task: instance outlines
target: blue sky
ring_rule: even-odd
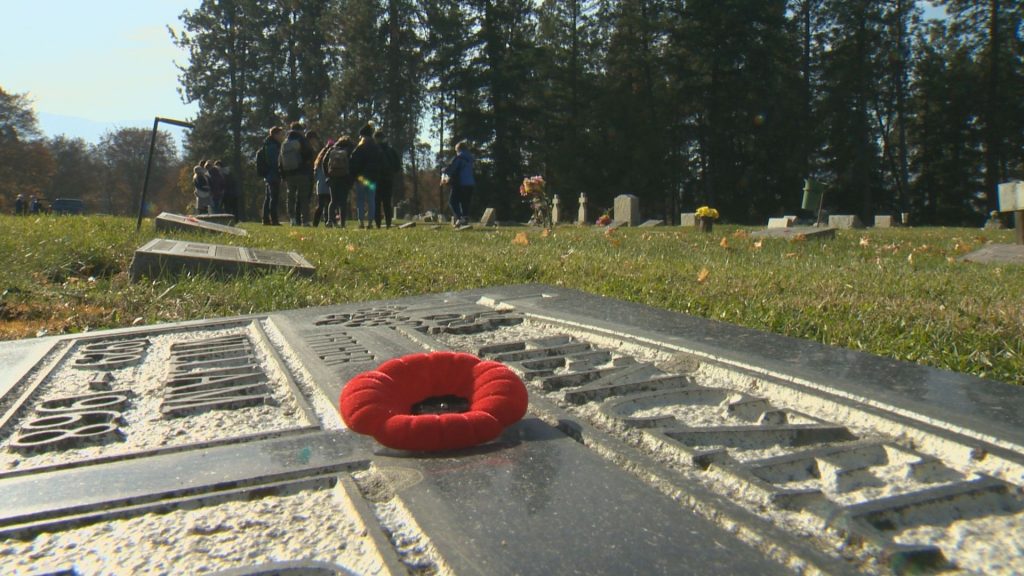
[[[94,142],[106,131],[119,127],[151,127],[154,116],[181,118],[195,116],[196,106],[183,104],[177,90],[177,71],[174,62],[187,63],[186,55],[175,47],[166,29],[167,24],[180,29],[178,17],[183,10],[197,8],[202,0],[0,0],[0,12],[3,16],[4,38],[0,46],[0,84],[7,92],[28,93],[33,100],[41,128],[48,135],[64,133]]]
[[[180,30],[178,17],[184,10],[198,8],[200,0],[0,0],[0,12],[3,16],[4,38],[0,46],[0,84],[7,92],[28,93],[33,100],[41,128],[47,135],[66,134],[94,142],[106,131],[121,127],[151,127],[154,116],[184,119],[194,116],[197,107],[182,103],[178,91],[176,62],[186,64],[187,55],[175,47],[166,29],[169,24]],[[926,15],[937,15],[936,10],[926,10]]]

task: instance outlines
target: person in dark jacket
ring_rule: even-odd
[[[194,194],[196,198],[196,214],[209,214],[211,203],[211,188],[207,172],[203,165],[199,164],[194,167],[193,183],[194,187]]]
[[[266,190],[262,213],[262,224],[279,226],[279,203],[281,192],[281,184],[282,180],[279,165],[280,146],[285,134],[283,128],[275,125],[270,131],[257,158],[257,168],[258,174],[264,181]]]
[[[384,160],[382,152],[374,139],[374,128],[372,124],[368,124],[359,130],[360,141],[350,157],[350,173],[355,179],[357,217],[360,223],[359,228],[370,228],[375,218],[376,191],[384,166]]]
[[[222,213],[222,209],[225,190],[225,179],[221,170],[222,161],[218,160],[216,161],[208,161],[203,164],[206,169],[211,191],[211,213],[216,214]]]
[[[27,215],[27,203],[23,194],[18,194],[16,198],[15,205],[15,215]]]
[[[309,204],[312,193],[313,175],[313,164],[316,154],[306,137],[303,130],[303,125],[299,122],[293,122],[290,126],[290,130],[281,146],[279,158],[279,167],[287,189],[287,207],[293,226],[309,225]]]
[[[327,156],[327,172],[331,195],[331,201],[328,212],[328,219],[333,221],[335,214],[339,215],[339,226],[345,228],[348,211],[348,195],[354,180],[349,171],[350,158],[354,145],[351,138],[347,136],[341,136]]]
[[[449,204],[453,213],[456,226],[467,225],[469,221],[469,205],[475,185],[474,168],[474,158],[469,152],[467,142],[463,141],[456,145],[456,156],[444,170],[444,174],[448,176],[451,187],[451,192]]]
[[[378,130],[375,134],[374,138],[381,150],[384,162],[376,192],[376,216],[375,220],[377,228],[381,227],[382,215],[387,228],[391,227],[393,215],[393,194],[396,177],[400,177],[401,167],[401,161],[397,152],[388,143],[384,132]]]

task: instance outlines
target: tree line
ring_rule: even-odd
[[[126,215],[137,213],[152,132],[143,128],[120,128],[108,131],[94,144],[62,135],[44,137],[27,95],[8,93],[0,86],[0,212],[11,214],[18,194],[27,200],[34,196],[47,203],[60,198],[83,199],[87,212]],[[190,187],[184,195],[180,183],[183,178],[190,183],[191,168],[184,165],[173,140],[167,132],[159,132],[155,149],[148,210],[151,214],[163,210],[182,212],[193,198]]]

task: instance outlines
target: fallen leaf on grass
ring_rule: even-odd
[[[784,258],[794,258],[798,256],[798,254],[794,252],[789,252],[791,253],[786,253],[784,254]]]
[[[705,283],[710,275],[710,271],[705,267],[700,270],[697,277],[697,283],[701,284]]]
[[[869,238],[867,237],[861,237],[859,242],[859,246],[862,247],[869,247],[871,243]]]
[[[357,251],[357,247],[356,246],[352,244],[347,244],[346,248],[348,252],[353,253]]]
[[[551,229],[547,228],[546,228],[541,232],[541,237],[548,238],[551,234]]]
[[[740,229],[742,230],[738,230],[733,233],[733,237],[739,239],[745,239],[749,237],[750,235],[748,231],[744,230]]]
[[[723,236],[720,243],[720,246],[725,249],[729,249],[730,248],[728,238]]]
[[[758,240],[753,243],[752,247],[756,250],[760,250],[762,248],[763,244],[763,240]]]
[[[513,244],[521,246],[525,246],[529,244],[529,240],[525,232],[518,232],[512,241]]]
[[[807,238],[805,234],[801,233],[798,233],[792,237],[790,241],[793,242],[801,242],[806,241]]]

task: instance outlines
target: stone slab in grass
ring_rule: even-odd
[[[1024,458],[1024,388],[548,285],[526,284],[50,337],[0,344],[0,413],[0,534],[5,568],[21,574],[41,572],[23,562],[44,561],[50,574],[81,564],[84,544],[103,551],[106,572],[134,573],[139,551],[122,543],[126,532],[142,542],[167,540],[167,564],[150,564],[144,573],[265,570],[266,559],[337,563],[341,567],[368,557],[399,559],[399,549],[383,534],[398,534],[404,559],[411,544],[424,552],[413,557],[419,571],[464,574],[782,574],[795,565],[805,572],[836,574],[924,572],[954,565],[968,573],[991,573],[989,559],[998,558],[1005,573],[1024,573],[1024,559],[1013,550],[1024,515],[1019,499]],[[337,411],[339,394],[353,378],[401,355],[455,350],[507,365],[528,382],[529,412],[492,441],[470,449],[426,454],[389,449],[342,426]],[[405,573],[401,565],[385,562],[353,573]],[[164,411],[168,400],[201,403],[203,410]],[[29,452],[10,448],[30,434],[40,445]],[[286,501],[290,495],[317,508],[294,510]],[[209,554],[218,542],[227,542],[232,554]],[[110,390],[89,388],[101,379]],[[824,521],[842,529],[821,530]]]
[[[222,213],[216,214],[197,214],[193,217],[203,221],[224,225],[231,225],[235,220],[234,214]]]
[[[874,220],[874,228],[892,228],[894,224],[893,216],[889,215],[875,215]]]
[[[315,274],[315,268],[299,253],[164,239],[156,238],[136,250],[129,270],[131,280],[136,281],[144,276],[155,277],[165,273],[170,274],[193,273],[242,274],[251,271],[290,270],[301,275],[309,276]]]
[[[802,227],[790,227],[788,228],[772,228],[753,232],[751,236],[757,238],[774,238],[790,240],[816,240],[835,239],[836,228]]]
[[[865,227],[857,215],[830,215],[828,222],[829,227],[841,229],[859,229]]]
[[[1003,264],[1024,265],[1024,245],[1018,244],[990,244],[960,258],[962,261],[989,264]]]
[[[412,221],[410,221],[404,223],[397,227],[400,229],[405,229],[412,228],[416,227],[416,222]]]
[[[644,222],[637,227],[641,228],[648,228],[662,226],[664,225],[664,221],[659,219],[651,219],[653,220],[648,220]]]
[[[154,221],[155,229],[160,232],[172,232],[176,231],[227,234],[238,236],[248,236],[247,230],[200,219],[194,216],[185,216],[171,213],[163,212]]]

